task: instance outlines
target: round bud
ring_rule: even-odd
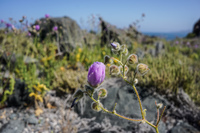
[[[124,70],[125,68],[125,76],[129,70],[128,66],[126,64]],[[122,74],[123,74],[123,67],[121,66],[119,67]]]
[[[135,79],[134,81],[134,85],[136,85],[138,83],[138,79]]]
[[[120,74],[120,70],[118,66],[114,65],[111,65],[109,69],[110,71],[110,75],[115,75],[115,76]]]
[[[130,64],[133,64],[138,63],[138,58],[136,54],[132,54],[128,56],[130,57],[127,58],[127,62]]]
[[[107,55],[105,56],[104,57],[104,64],[112,64],[113,63],[113,59]]]
[[[83,96],[83,91],[79,89],[79,90],[76,91],[73,96],[74,98],[74,99],[72,103],[71,108],[78,103],[78,102]]]
[[[128,49],[126,47],[122,53],[123,55],[127,56],[128,54]]]
[[[127,47],[124,43],[123,45],[122,43],[120,51],[121,50],[123,53]]]
[[[98,94],[100,98],[106,98],[107,96],[107,90],[103,88],[102,88],[98,90]]]
[[[93,102],[91,105],[91,107],[93,110],[98,112],[102,110],[100,106],[101,106],[103,105],[99,102],[100,103]]]
[[[113,42],[112,44],[111,42],[112,50],[117,51],[119,51],[121,47],[119,43],[117,42]]]
[[[157,109],[161,109],[163,105],[162,103],[159,103],[155,106],[157,106]]]
[[[73,97],[79,99],[83,97],[83,91],[79,89],[74,93]]]
[[[87,94],[90,96],[92,96],[92,95],[94,91],[95,90],[91,87],[87,85],[85,85],[85,89]]]
[[[138,64],[136,69],[137,73],[139,73],[142,77],[144,75],[150,70],[146,64],[141,63],[139,64]]]

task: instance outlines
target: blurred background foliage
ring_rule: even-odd
[[[1,77],[1,95],[4,96],[2,104],[5,100],[5,97],[9,95],[13,92],[13,80],[9,80],[5,81],[7,72],[9,72],[10,77],[19,79],[25,83],[29,93],[36,93],[34,88],[38,83],[44,85],[48,88],[44,91],[52,90],[53,89],[63,93],[72,93],[79,88],[83,88],[83,86],[87,81],[87,71],[90,65],[95,61],[104,62],[104,56],[109,55],[119,59],[119,57],[112,53],[109,44],[102,46],[100,41],[102,36],[101,33],[93,33],[87,34],[87,38],[92,41],[93,45],[90,45],[84,41],[82,46],[78,46],[66,54],[62,55],[58,54],[58,46],[56,40],[48,37],[44,40],[39,40],[38,36],[28,36],[26,31],[16,29],[15,32],[11,31],[7,32],[6,29],[0,29],[0,37]],[[138,76],[139,82],[138,86],[154,87],[159,93],[167,93],[165,92],[176,94],[180,88],[183,88],[186,93],[188,93],[192,100],[198,105],[200,105],[200,75],[199,71],[200,67],[200,48],[193,47],[193,42],[199,42],[199,39],[190,39],[184,38],[171,41],[162,40],[158,38],[148,38],[145,42],[151,42],[147,44],[132,38],[132,40],[128,42],[129,53],[137,53],[138,49],[142,50],[144,53],[144,57],[138,59],[139,61],[148,65],[151,71],[143,77]],[[165,47],[165,52],[157,56],[153,56],[146,51],[154,46],[154,41],[162,41]],[[128,75],[130,76],[131,72],[136,66],[130,66]],[[110,77],[108,70],[109,65],[108,63],[106,70],[107,79]],[[121,44],[126,44],[127,42],[125,38]],[[12,87],[8,88],[5,87],[12,83]],[[5,93],[9,88],[11,93]],[[125,61],[127,57],[123,59]],[[178,40],[179,44],[176,43]]]

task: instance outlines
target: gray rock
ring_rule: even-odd
[[[35,125],[39,123],[39,120],[35,117],[34,113],[33,115],[31,115],[27,118],[25,120],[27,124],[34,124]]]
[[[144,57],[145,53],[143,50],[139,49],[138,49],[136,53],[136,54],[140,60],[141,59]]]
[[[124,30],[126,29],[120,29],[113,25],[105,21],[101,18],[99,18],[100,22],[101,22],[100,27],[101,25],[101,46],[110,45],[110,41],[111,42],[115,41],[120,43],[120,44],[124,43],[127,44],[128,47],[131,47],[133,43],[132,44],[133,40],[140,40],[143,36],[136,28],[130,25],[128,29]]]
[[[180,124],[176,126],[173,128],[172,129],[170,132],[171,133],[199,133],[199,131],[195,128],[187,123],[180,123]]]
[[[25,123],[23,121],[19,120],[11,120],[13,121],[9,121],[7,124],[3,125],[1,129],[0,128],[0,133],[22,133],[25,127]]]
[[[142,103],[143,109],[147,109],[146,114],[147,114],[146,119],[152,123],[156,124],[156,108],[155,101],[162,104],[167,107],[162,118],[159,124],[159,131],[162,133],[166,133],[174,127],[177,122],[181,122],[188,123],[199,131],[199,126],[198,122],[200,118],[200,112],[192,102],[188,96],[184,91],[180,89],[180,91],[175,95],[171,96],[171,98],[166,95],[164,96],[157,94],[153,88],[146,88],[136,87],[137,89]],[[102,87],[108,89],[108,95],[106,99],[100,100],[104,107],[109,110],[112,111],[115,103],[117,103],[116,112],[124,116],[131,118],[137,118],[135,119],[141,118],[141,115],[137,97],[132,87],[125,82],[119,78],[113,78],[111,79],[105,80],[103,84],[98,88]],[[105,113],[102,111],[96,112],[91,109],[91,105],[92,101],[89,97],[85,97],[75,106],[75,110],[81,117],[85,118],[89,118],[96,117],[95,122],[100,123],[104,118],[109,118],[111,126],[116,125],[120,127],[125,131],[138,132],[138,133],[143,132],[154,132],[154,129],[145,124],[144,125],[136,122],[131,122],[127,120],[123,119],[111,114]],[[93,98],[97,98],[96,92]],[[101,129],[98,129],[98,132],[101,132]],[[165,98],[168,97],[168,100]],[[160,113],[163,110],[161,109]]]
[[[31,102],[32,102],[32,98],[29,97],[29,94],[28,89],[25,88],[25,83],[18,79],[16,79],[15,82],[14,88],[15,88],[12,95],[9,95],[6,101],[6,104],[9,106],[14,106],[18,107],[24,105],[24,103],[28,103],[27,104]]]
[[[12,120],[14,120],[18,118],[18,115],[15,113],[12,114],[8,117]]]
[[[23,59],[24,63],[28,64],[33,63],[37,63],[38,61],[39,60],[28,56],[24,56]]]
[[[148,52],[151,56],[155,57],[156,55],[156,50],[154,48],[150,48]]]
[[[165,47],[162,41],[159,41],[155,42],[154,46],[155,44],[155,50],[156,56],[157,56],[164,53],[165,49]]]
[[[34,25],[39,24],[41,28],[40,31],[40,37],[41,41],[50,36],[51,39],[55,39],[58,43],[59,50],[62,52],[69,52],[78,46],[82,46],[83,38],[83,32],[79,26],[75,21],[70,18],[65,16],[66,17],[61,17],[51,18],[47,19],[43,18],[36,22]],[[54,26],[58,26],[58,34],[55,32],[53,32],[53,28]],[[31,32],[32,32],[31,28],[30,31]],[[52,34],[49,34],[50,33]]]
[[[192,33],[196,35],[198,38],[200,35],[200,19],[194,24]]]
[[[130,118],[134,118],[138,119],[141,118],[141,115],[139,106],[135,92],[134,92],[132,87],[126,84],[123,80],[119,79],[115,78],[117,79],[110,79],[104,82],[102,86],[102,87],[107,89],[108,91],[108,95],[106,99],[102,99],[101,101],[105,108],[109,110],[113,110],[114,104],[117,103],[116,110],[116,112],[122,115]],[[91,106],[92,101],[88,97],[85,102],[85,106],[83,115],[81,115],[82,117],[91,118],[95,116],[96,118],[96,122],[100,122],[105,118],[109,118],[112,125],[116,125],[127,131],[132,131],[137,129],[137,130],[141,131],[145,128],[143,128],[139,126],[138,128],[139,123],[133,122],[117,117],[117,116],[101,112],[96,112],[92,110],[90,106]],[[155,121],[156,108],[155,104],[155,100],[159,102],[163,102],[162,99],[158,99],[157,97],[148,97],[144,98],[144,95],[148,95],[147,93],[143,95],[141,95],[144,92],[138,86],[138,89],[141,96],[141,98],[143,105],[143,109],[147,109],[147,120],[151,121]],[[164,133],[166,132],[165,130],[166,128],[164,124],[161,124],[163,128],[160,128],[160,132]],[[81,112],[80,107],[76,108],[76,111],[80,114]],[[148,131],[152,131],[150,127],[148,126]]]

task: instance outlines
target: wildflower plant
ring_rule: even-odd
[[[162,108],[162,104],[160,103],[157,104],[155,101],[157,113],[157,119],[156,124],[153,124],[149,122],[146,118],[146,109],[143,109],[141,101],[137,90],[135,86],[138,82],[138,79],[136,79],[136,76],[143,76],[150,70],[146,64],[140,63],[138,65],[138,58],[136,54],[130,54],[127,59],[123,62],[123,56],[127,56],[128,54],[128,50],[126,45],[125,44],[121,45],[117,42],[113,42],[112,44],[111,42],[112,51],[115,55],[116,54],[120,55],[120,59],[117,59],[113,57],[111,57],[107,55],[104,57],[104,63],[100,62],[94,62],[90,67],[88,73],[88,85],[85,85],[85,90],[77,90],[74,94],[74,99],[71,107],[73,107],[84,95],[85,94],[90,97],[91,100],[93,100],[93,104],[92,102],[91,107],[94,111],[100,112],[98,111],[103,111],[107,113],[113,114],[119,117],[127,120],[132,121],[143,123],[146,123],[155,129],[156,133],[159,133],[158,129],[159,123],[163,115],[164,111],[166,107],[164,107],[160,115],[160,109]],[[137,119],[131,118],[118,114],[115,108],[117,104],[116,102],[112,111],[108,110],[103,106],[103,105],[100,100],[100,99],[108,97],[107,96],[107,91],[105,88],[101,88],[99,87],[103,81],[105,77],[105,72],[106,64],[113,64],[109,66],[109,71],[110,75],[118,76],[116,75],[118,75],[122,77],[126,82],[132,86],[137,96],[137,97],[139,104],[142,118],[141,119]],[[137,65],[133,75],[130,79],[126,76],[129,70],[128,66],[130,66],[131,65]],[[94,93],[97,93],[97,99],[93,98]]]

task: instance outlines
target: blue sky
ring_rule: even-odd
[[[52,17],[57,17],[68,16],[73,19],[77,21],[80,26],[83,27],[88,24],[87,22],[89,17],[93,14],[96,15],[100,15],[103,19],[116,26],[120,28],[128,27],[128,25],[141,18],[141,14],[145,13],[144,21],[140,22],[140,26],[139,30],[143,32],[170,32],[185,31],[192,30],[194,24],[200,17],[200,0],[139,0],[0,0],[0,19],[8,20],[9,16],[17,20],[18,20],[24,15],[31,19],[38,19],[42,17],[46,14],[48,14]]]

